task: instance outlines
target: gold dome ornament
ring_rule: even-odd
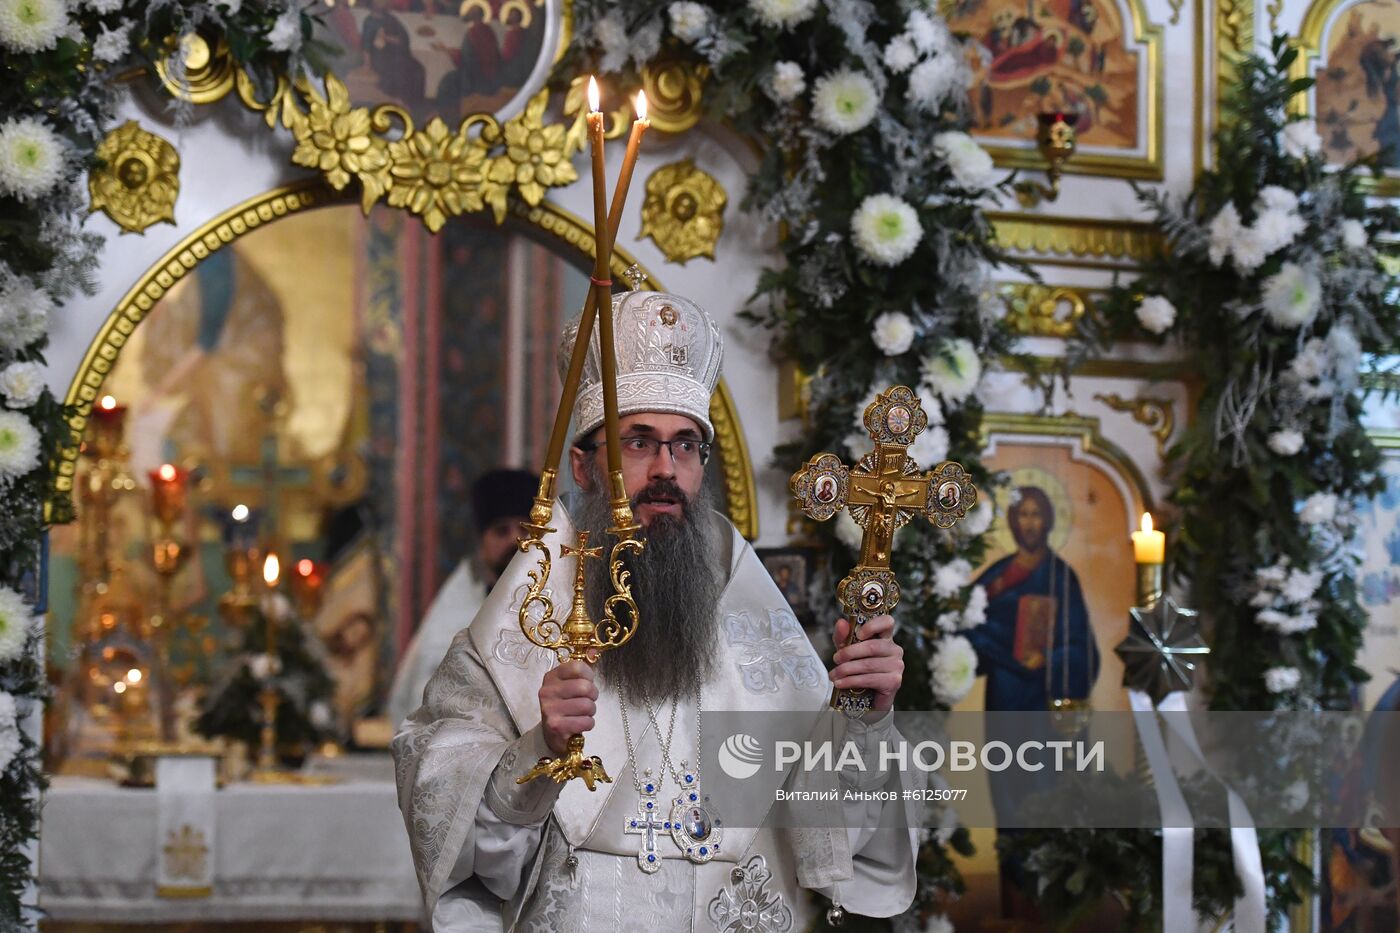
[[[135,120],[129,120],[106,136],[95,152],[100,165],[89,174],[90,211],[101,210],[125,232],[140,233],[157,222],[175,223],[173,210],[179,191],[178,175],[180,160],[175,149],[168,141],[145,130]]]
[[[727,194],[721,184],[711,175],[695,166],[690,158],[657,168],[648,178],[643,206],[641,236],[652,238],[668,260],[681,264],[695,257],[714,258],[716,245],[723,229],[723,214],[727,204]]]

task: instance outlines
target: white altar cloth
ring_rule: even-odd
[[[351,776],[338,785],[316,786],[234,784],[217,791],[213,895],[203,899],[169,899],[156,896],[156,791],[119,787],[108,781],[75,777],[55,777],[46,795],[42,818],[39,873],[41,906],[52,919],[85,922],[142,923],[202,920],[253,921],[288,920],[368,921],[413,921],[420,918],[420,901],[405,829],[398,809],[391,764],[386,756],[373,766],[373,776]]]

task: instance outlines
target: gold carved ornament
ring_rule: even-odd
[[[109,133],[97,148],[96,155],[102,167],[93,169],[89,176],[90,211],[101,210],[125,232],[140,233],[157,222],[174,223],[174,207],[179,191],[178,175],[180,160],[175,149],[168,141],[145,130],[135,120],[130,120]]]
[[[643,204],[641,236],[652,238],[668,260],[681,264],[695,257],[714,258],[716,245],[723,229],[723,214],[727,204],[727,193],[714,177],[696,167],[690,157],[661,167],[651,173],[646,183],[646,196]]]
[[[1094,399],[1102,402],[1114,411],[1130,413],[1134,421],[1147,427],[1156,440],[1156,449],[1159,457],[1166,459],[1169,442],[1174,430],[1174,402],[1171,398],[1157,397],[1143,397],[1128,399],[1115,393],[1093,395]]]
[[[1079,322],[1090,308],[1090,302],[1082,290],[1061,286],[1050,286],[1037,283],[1009,283],[999,286],[998,291],[1008,310],[1007,324],[1017,335],[1068,338],[1076,333]]]
[[[279,123],[292,131],[297,143],[292,162],[319,171],[336,191],[344,190],[354,179],[361,183],[361,208],[366,213],[381,198],[420,217],[430,232],[438,232],[449,218],[490,207],[498,224],[506,217],[508,196],[513,191],[532,207],[541,203],[548,188],[570,184],[579,177],[569,158],[584,144],[584,107],[578,103],[571,126],[543,122],[550,92],[542,90],[532,98],[521,113],[502,123],[489,114],[471,114],[454,130],[438,116],[419,129],[406,109],[385,103],[374,108],[353,106],[346,85],[333,75],[326,75],[324,96],[309,81],[279,82],[269,101],[258,100],[252,78],[245,72],[237,73],[237,90],[248,107],[264,113],[269,127]],[[397,124],[399,131],[396,137],[388,136]]]
[[[678,57],[663,56],[643,68],[641,74],[642,86],[649,104],[648,116],[654,128],[667,133],[678,134],[692,128],[701,118],[703,88],[710,71],[705,66]]]

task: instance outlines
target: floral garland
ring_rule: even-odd
[[[861,417],[877,391],[896,383],[916,387],[931,425],[908,452],[925,470],[950,457],[963,463],[985,491],[991,479],[979,461],[981,361],[1011,350],[1003,303],[995,298],[988,272],[1001,258],[979,204],[999,180],[990,157],[962,130],[970,77],[960,44],[931,4],[850,0],[757,0],[714,7],[695,2],[579,2],[575,4],[578,30],[559,75],[596,67],[633,86],[646,66],[679,58],[709,71],[704,100],[710,114],[760,143],[764,161],[750,179],[743,206],[788,231],[781,244],[785,265],[764,272],[745,317],[773,332],[779,351],[813,375],[804,438],[776,450],[777,463],[793,470],[818,450],[838,450],[856,461],[871,449]],[[986,592],[971,586],[972,569],[982,558],[993,511],[988,498],[953,532],[914,523],[901,531],[893,562],[902,586],[897,637],[907,652],[902,708],[947,708],[967,694],[976,676],[976,653],[962,632],[985,620]],[[938,906],[963,886],[945,846],[970,853],[968,838],[949,811],[921,848],[915,914],[932,930],[948,924]],[[851,565],[861,533],[845,515],[815,531],[834,540],[832,564],[814,596],[831,601],[832,583]]]
[[[1400,232],[1400,214],[1367,201],[1363,162],[1332,171],[1325,163],[1314,124],[1289,114],[1288,105],[1313,82],[1288,76],[1298,53],[1282,35],[1273,40],[1271,57],[1251,56],[1240,61],[1217,142],[1216,166],[1201,175],[1184,201],[1150,191],[1139,192],[1171,245],[1131,284],[1112,290],[1097,322],[1088,322],[1076,355],[1097,353],[1116,340],[1168,340],[1199,361],[1202,392],[1196,420],[1169,454],[1177,488],[1169,499],[1180,511],[1173,562],[1211,626],[1210,696],[1216,710],[1348,710],[1365,675],[1355,662],[1367,616],[1358,601],[1355,505],[1383,490],[1380,455],[1363,428],[1361,375],[1367,358],[1395,353],[1400,314],[1393,301],[1395,280],[1383,267],[1377,243]],[[1106,890],[1126,898],[1133,918],[1146,921],[1159,913],[1158,886],[1136,883],[1160,870],[1160,834],[1143,831],[1118,834],[1029,833],[1015,841],[1046,901],[1073,907]],[[1311,870],[1295,858],[1296,833],[1275,831],[1260,834],[1273,916],[1279,918],[1311,883]],[[1197,862],[1214,868],[1196,876],[1196,908],[1218,916],[1230,907],[1235,883],[1225,834],[1197,832]]]
[[[0,125],[0,313],[0,579],[0,929],[31,929],[38,920],[34,907],[23,900],[30,883],[32,848],[37,840],[39,796],[44,785],[37,747],[23,724],[38,717],[47,692],[39,653],[43,630],[35,611],[50,476],[61,449],[71,441],[63,407],[45,387],[43,368],[50,320],[74,294],[91,292],[101,237],[81,228],[85,214],[84,178],[94,163],[96,147],[113,121],[121,88],[112,78],[125,65],[156,60],[197,28],[224,34],[238,61],[265,83],[305,67],[304,44],[312,29],[303,4],[223,0],[217,3],[129,2],[123,0],[0,0],[0,112],[8,116]]]

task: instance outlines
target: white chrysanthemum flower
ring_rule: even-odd
[[[852,217],[852,233],[855,244],[867,260],[879,265],[895,266],[911,256],[922,238],[923,232],[915,207],[892,195],[880,194],[866,197]]]
[[[1301,327],[1313,318],[1319,307],[1321,299],[1321,283],[1316,274],[1310,269],[1291,262],[1285,262],[1277,273],[1264,282],[1261,293],[1262,303],[1266,315],[1276,326],[1294,328]]]
[[[1295,382],[1306,383],[1320,379],[1326,374],[1330,366],[1328,342],[1321,338],[1311,338],[1305,343],[1286,370],[1287,375]]]
[[[271,48],[278,51],[290,51],[300,46],[302,41],[300,6],[294,5],[278,16],[267,36],[267,40]]]
[[[672,33],[683,42],[693,43],[703,37],[708,30],[711,18],[710,10],[704,4],[682,0],[682,2],[671,3],[667,10]]]
[[[625,21],[620,13],[614,10],[595,20],[591,36],[601,49],[603,54],[598,66],[602,72],[615,72],[625,64],[629,56],[631,40]]]
[[[1177,312],[1173,304],[1164,296],[1156,295],[1149,295],[1144,298],[1136,310],[1136,316],[1143,328],[1152,333],[1159,334],[1163,333],[1173,325]]]
[[[1317,622],[1315,615],[1308,612],[1302,612],[1295,614],[1290,614],[1274,609],[1263,609],[1256,616],[1257,622],[1282,634],[1289,635],[1300,634],[1316,628]]]
[[[1266,688],[1270,693],[1279,694],[1295,690],[1301,681],[1300,671],[1294,667],[1274,667],[1265,671],[1264,678]]]
[[[45,386],[42,368],[37,362],[16,362],[0,371],[0,396],[4,397],[6,407],[12,409],[21,409],[30,407],[40,398]]]
[[[940,613],[935,622],[935,627],[941,631],[950,634],[954,633],[961,628],[961,618],[959,613],[952,611]]]
[[[887,356],[896,356],[907,351],[912,344],[915,334],[915,330],[912,320],[904,312],[892,311],[883,313],[875,319],[872,331],[872,339],[876,346]]]
[[[916,108],[931,113],[937,113],[951,94],[965,91],[968,74],[961,58],[944,53],[919,63],[910,74],[905,99]]]
[[[995,510],[989,498],[982,497],[976,506],[968,513],[966,518],[959,526],[968,537],[975,538],[985,533],[990,527],[995,515]]]
[[[85,5],[90,9],[99,14],[108,14],[116,12],[122,8],[124,0],[86,0]],[[237,12],[236,8],[230,11],[230,15]],[[241,0],[235,0],[235,3],[241,3]],[[226,4],[216,3],[216,5],[228,5]]]
[[[1302,505],[1299,511],[1299,521],[1310,526],[1332,521],[1336,516],[1338,501],[1336,494],[1325,492],[1317,492],[1308,497]]]
[[[876,387],[872,386],[865,397],[856,405],[852,413],[852,422],[855,430],[863,435],[866,445],[869,446],[869,439],[864,420],[866,410],[877,401],[881,390]]]
[[[39,52],[52,48],[69,29],[68,9],[63,0],[0,0],[0,45],[12,52],[21,53]]]
[[[638,64],[649,62],[656,56],[660,49],[663,27],[661,20],[656,18],[639,28],[633,31],[627,54],[631,61]]]
[[[840,542],[853,551],[859,551],[861,546],[864,532],[851,516],[848,511],[843,509],[836,517],[834,528],[835,535]]]
[[[1264,239],[1255,228],[1248,227],[1240,230],[1231,247],[1231,254],[1235,268],[1241,275],[1248,275],[1260,267],[1267,258],[1269,251],[1265,248],[1267,244]]]
[[[907,20],[907,29],[916,47],[922,52],[928,54],[946,53],[954,43],[954,37],[942,20],[936,20],[920,9],[911,12]]]
[[[41,444],[39,433],[24,414],[12,411],[0,411],[0,480],[22,476],[40,465]]]
[[[929,667],[933,692],[939,701],[949,706],[953,706],[964,698],[975,683],[977,668],[977,656],[974,648],[968,639],[958,634],[940,639],[936,646],[936,651],[929,661]]]
[[[945,417],[942,404],[938,397],[938,393],[932,386],[921,382],[915,392],[927,417],[929,426],[945,424]]]
[[[118,28],[109,30],[104,25],[101,35],[93,42],[93,57],[98,61],[110,64],[114,64],[124,59],[129,50],[129,35],[132,23],[128,23]]]
[[[28,117],[6,120],[0,127],[0,190],[23,200],[37,198],[49,192],[61,180],[65,166],[65,150],[61,139],[40,119]]]
[[[947,459],[950,440],[946,429],[940,426],[930,425],[916,437],[913,444],[908,448],[907,453],[923,470],[931,469]]]
[[[798,63],[790,61],[780,61],[775,64],[766,82],[766,91],[771,98],[780,103],[793,101],[806,90],[806,79],[802,68]]]
[[[1233,203],[1227,203],[1212,220],[1209,226],[1209,257],[1212,264],[1218,267],[1231,255],[1235,242],[1243,228],[1240,216]]]
[[[1280,595],[1287,601],[1294,604],[1303,604],[1313,597],[1321,585],[1324,572],[1320,570],[1304,571],[1300,569],[1293,569],[1289,573],[1280,590]]]
[[[8,587],[0,586],[0,662],[8,662],[17,659],[25,650],[33,622],[34,612],[18,592]]]
[[[1260,214],[1270,211],[1296,212],[1299,205],[1298,195],[1289,189],[1274,184],[1263,188],[1259,191],[1256,201],[1256,214]]]
[[[813,91],[813,118],[818,125],[831,132],[844,135],[856,132],[870,124],[879,109],[879,98],[873,83],[867,74],[844,68],[816,79]]]
[[[313,701],[308,710],[308,718],[312,726],[321,730],[326,730],[334,726],[334,717],[330,705],[324,700]]]
[[[962,628],[967,629],[974,628],[986,622],[986,611],[988,603],[988,596],[984,586],[975,586],[970,593],[967,605],[964,608],[962,615]]]
[[[18,720],[18,712],[14,697],[6,692],[0,690],[0,773],[4,772],[22,749],[21,737]]]
[[[870,451],[872,442],[868,434],[861,429],[846,435],[843,442],[851,459],[857,461]]]
[[[969,561],[959,558],[941,566],[936,569],[934,575],[933,587],[935,594],[945,599],[951,598],[959,593],[961,589],[970,583],[973,569]]]
[[[1296,211],[1287,211],[1280,209],[1272,209],[1259,214],[1253,228],[1261,243],[1261,247],[1267,255],[1292,243],[1306,228],[1306,223]]]
[[[1299,430],[1285,429],[1273,432],[1268,438],[1267,443],[1271,451],[1281,456],[1293,456],[1301,450],[1304,442],[1304,436]]]
[[[981,377],[982,366],[974,346],[969,340],[961,338],[945,343],[941,350],[925,358],[922,364],[922,374],[925,381],[945,400],[956,403],[967,399],[976,387]]]
[[[968,134],[957,131],[948,131],[935,135],[933,142],[933,152],[947,163],[958,186],[967,189],[978,189],[988,187],[995,181],[995,167],[990,155]]]
[[[0,291],[0,349],[20,349],[28,346],[44,336],[53,304],[47,293],[24,278],[16,278]]]
[[[902,73],[912,67],[918,59],[918,53],[914,45],[912,37],[909,33],[903,33],[890,41],[886,46],[883,53],[884,64],[889,71],[896,74]]]
[[[1289,123],[1283,130],[1282,139],[1285,151],[1291,158],[1300,159],[1318,154],[1322,151],[1323,141],[1313,122],[1308,120]]]
[[[923,928],[923,933],[955,933],[955,928],[951,920],[945,914],[935,914],[930,916]],[[952,808],[946,808],[951,811]]]
[[[811,18],[817,7],[817,0],[749,0],[749,7],[766,26],[785,30]]]
[[[1345,324],[1338,324],[1329,332],[1326,343],[1332,358],[1332,368],[1339,378],[1348,377],[1354,378],[1360,367],[1362,358],[1362,347],[1353,329]]]
[[[1259,586],[1269,588],[1278,588],[1283,586],[1287,578],[1289,571],[1288,559],[1284,557],[1277,564],[1267,567],[1261,568],[1256,571],[1256,582]]]
[[[1364,224],[1354,219],[1347,219],[1341,222],[1341,235],[1344,246],[1350,250],[1359,251],[1365,249],[1369,243],[1369,238]]]

